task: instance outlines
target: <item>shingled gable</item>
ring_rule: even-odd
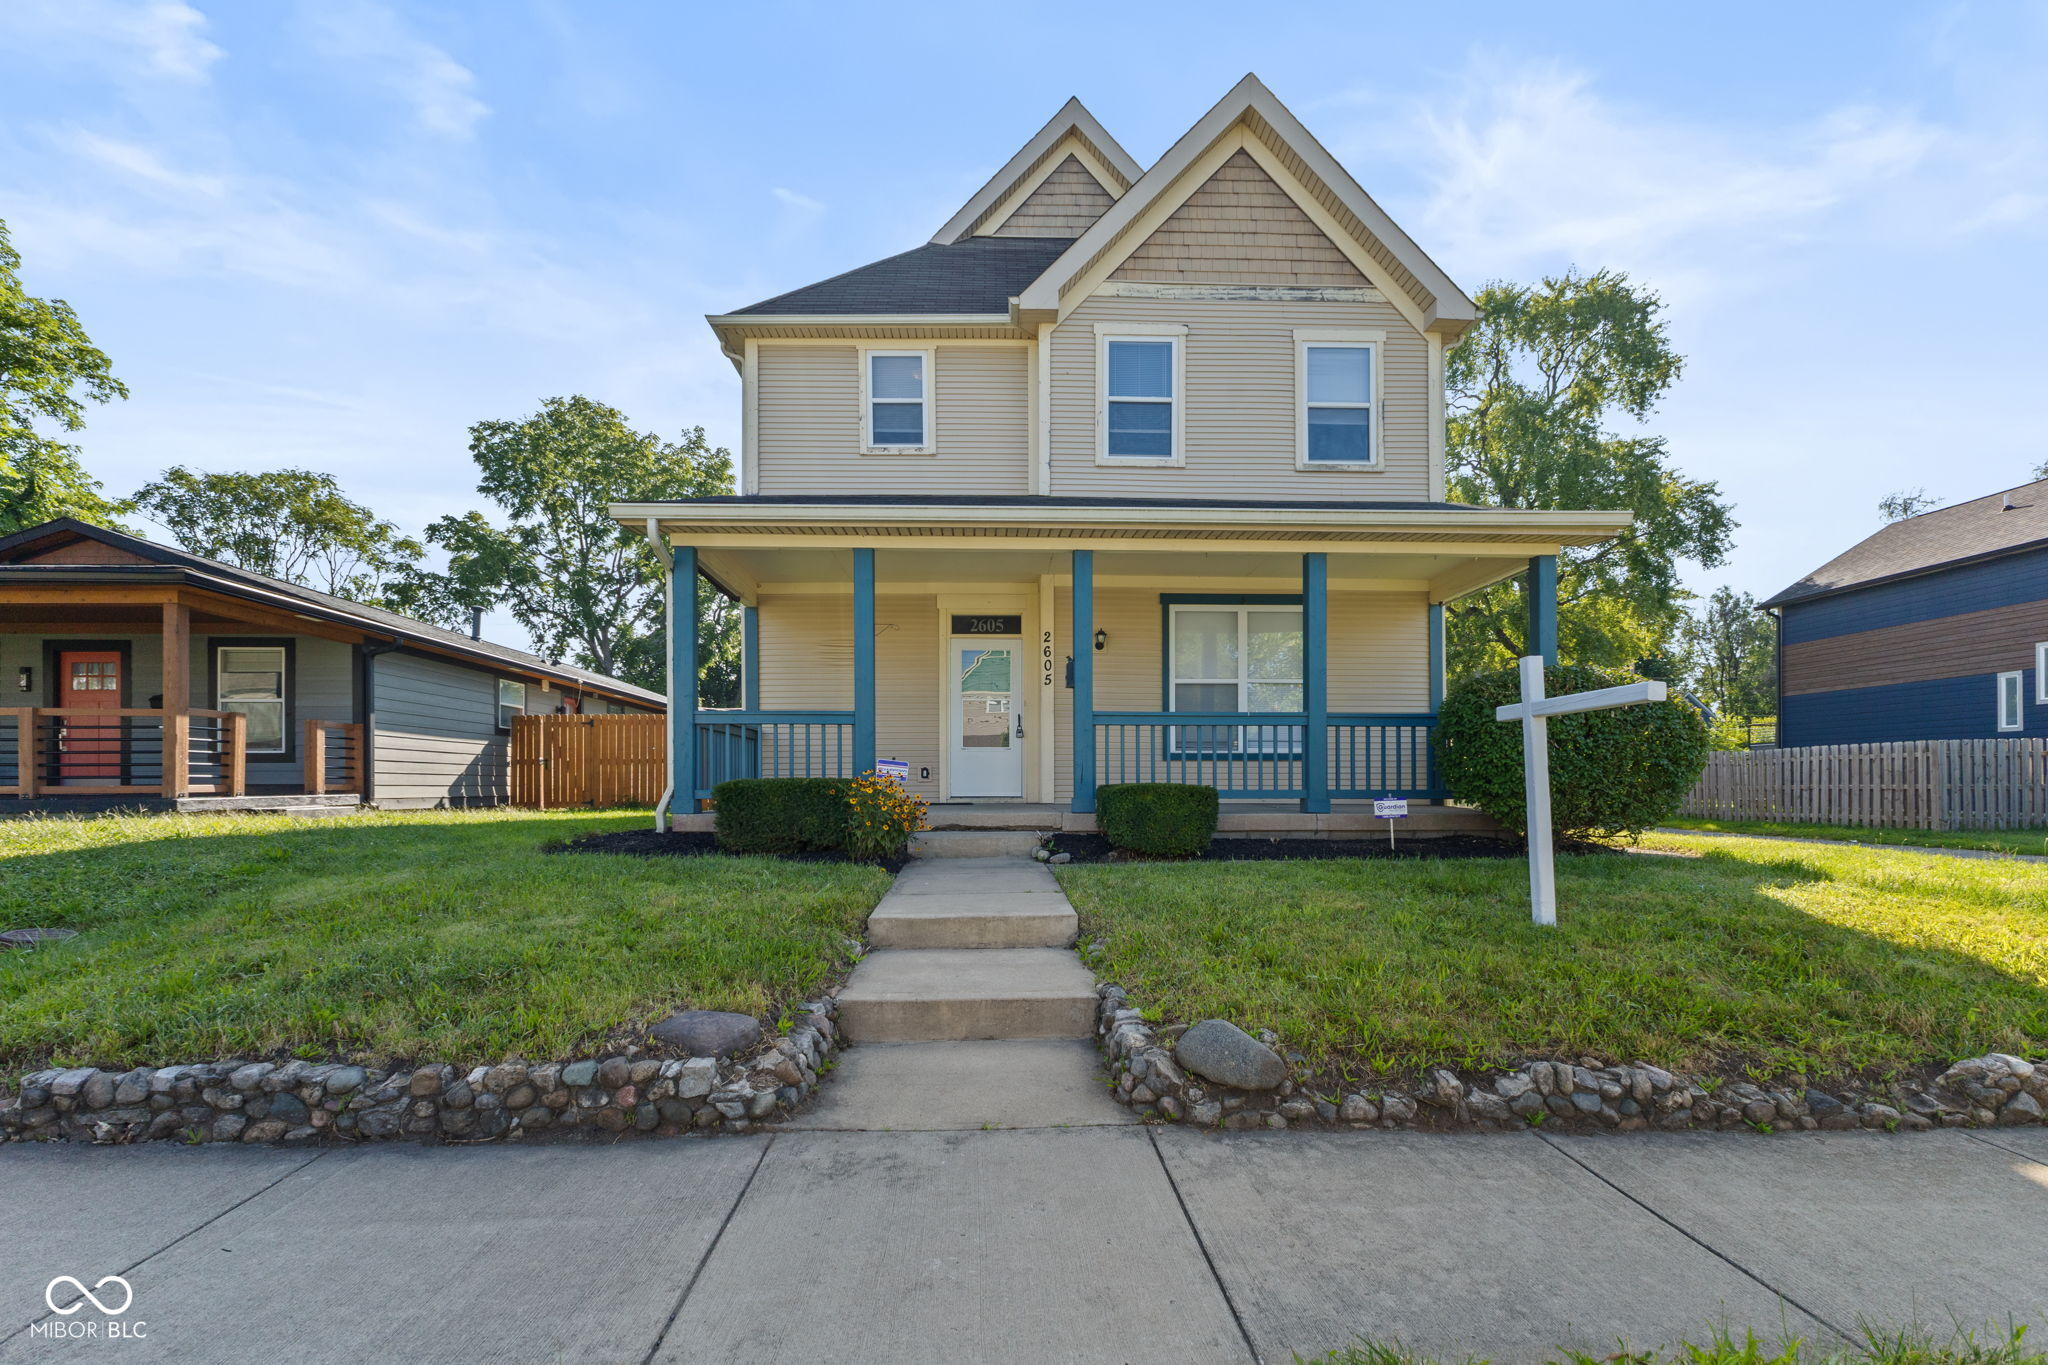
[[[930,239],[934,245],[950,245],[978,235],[1023,235],[1003,230],[1022,215],[1047,208],[1046,202],[1059,187],[1080,191],[1069,198],[1095,200],[1085,193],[1085,182],[1094,182],[1103,209],[1128,190],[1143,170],[1076,98],[1072,98]],[[1036,236],[1079,236],[1080,223],[1073,232],[1032,232]],[[1073,215],[1058,215],[1075,222]]]
[[[1476,318],[1476,306],[1379,206],[1254,75],[1247,75],[1018,296],[1016,319],[1026,326],[1058,321],[1136,253],[1227,165],[1241,175],[1246,160],[1286,192],[1323,237],[1419,328],[1453,338]]]

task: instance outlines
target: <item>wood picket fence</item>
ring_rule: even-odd
[[[2048,827],[2048,739],[2010,738],[1839,745],[1713,753],[1701,778],[1681,805],[1681,815],[1708,819],[1781,821],[1938,830]]]
[[[666,781],[664,717],[658,714],[624,714],[616,715],[534,715],[513,717],[509,746],[511,804],[545,809],[581,806],[651,806],[658,801]]]

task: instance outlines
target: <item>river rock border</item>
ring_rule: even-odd
[[[1871,1129],[1918,1131],[1937,1128],[2041,1125],[2048,1107],[2048,1065],[1998,1053],[1959,1061],[1926,1085],[1904,1084],[1869,1093],[1832,1093],[1801,1085],[1772,1089],[1741,1080],[1679,1075],[1648,1064],[1606,1065],[1538,1060],[1469,1080],[1446,1068],[1431,1069],[1417,1085],[1325,1094],[1296,1055],[1273,1053],[1284,1063],[1285,1078],[1269,1091],[1219,1086],[1182,1066],[1173,1049],[1182,1029],[1153,1027],[1117,985],[1101,986],[1096,1033],[1104,1051],[1114,1098],[1150,1119],[1233,1130],[1311,1126],[1499,1130],[1528,1125],[1617,1131],[1746,1129],[1760,1132]],[[1262,1030],[1257,1042],[1277,1050],[1278,1039]]]
[[[147,1140],[311,1144],[384,1139],[471,1142],[550,1134],[623,1135],[629,1132],[667,1136],[694,1130],[743,1133],[792,1111],[809,1098],[837,1051],[836,1004],[826,999],[797,1006],[793,1025],[744,1058],[661,1058],[631,1046],[616,1056],[537,1064],[514,1061],[463,1070],[447,1064],[377,1068],[235,1060],[114,1072],[88,1068],[47,1070],[27,1075],[11,1094],[0,1081],[0,1141],[62,1139],[110,1144]]]

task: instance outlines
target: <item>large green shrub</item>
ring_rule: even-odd
[[[1113,847],[1157,857],[1195,857],[1206,851],[1217,827],[1219,804],[1217,790],[1207,786],[1160,783],[1104,785],[1097,788],[1098,824]]]
[[[712,791],[716,836],[720,846],[735,853],[782,854],[815,850],[840,850],[847,846],[851,780],[822,778],[733,779],[719,784]]]
[[[1708,729],[1694,707],[1675,700],[1549,718],[1549,730],[1553,828],[1559,838],[1637,834],[1672,816],[1705,767],[1709,751]],[[1456,799],[1473,804],[1511,830],[1525,831],[1526,816],[1521,723],[1495,720],[1495,707],[1520,701],[1519,676],[1514,668],[1470,675],[1451,687],[1440,709],[1436,738],[1442,778]],[[1637,682],[1627,675],[1586,666],[1557,666],[1546,669],[1546,692],[1551,697]]]

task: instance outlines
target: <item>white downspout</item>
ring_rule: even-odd
[[[673,569],[669,548],[659,530],[659,518],[650,516],[645,519],[646,534],[664,568],[665,596],[665,667],[668,697],[664,713],[664,769],[669,776],[653,811],[655,832],[667,832],[669,806],[675,790],[674,758],[675,690],[672,673],[673,635],[676,626]]]

